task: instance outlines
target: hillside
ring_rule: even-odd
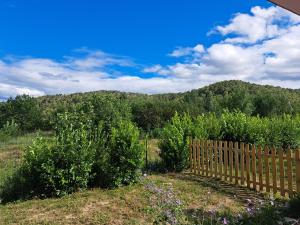
[[[115,107],[120,111],[126,108],[132,119],[138,126],[144,130],[151,130],[162,127],[174,114],[176,111],[180,113],[188,113],[192,116],[196,116],[203,113],[212,112],[219,114],[226,108],[230,111],[239,110],[249,115],[272,116],[285,114],[295,114],[300,112],[300,90],[288,89],[266,85],[258,85],[240,81],[233,80],[220,82],[198,89],[182,93],[157,94],[153,95],[112,91],[102,91],[83,93],[78,93],[67,95],[61,95],[45,96],[34,99],[37,103],[41,116],[41,121],[37,122],[39,129],[51,129],[51,120],[57,112],[62,112],[78,106],[86,105],[90,104],[99,108]],[[11,99],[7,103],[0,104],[0,119],[2,124],[14,117],[15,119],[16,110],[20,110],[20,102]],[[13,104],[17,105],[15,110],[8,104]],[[24,118],[24,111],[20,118]],[[18,101],[23,101],[20,97]]]

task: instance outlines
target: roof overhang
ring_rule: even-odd
[[[269,1],[294,13],[298,15],[300,15],[300,0],[267,0]]]

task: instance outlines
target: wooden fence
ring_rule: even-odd
[[[299,150],[284,150],[266,146],[264,147],[235,142],[198,140],[191,140],[190,145],[190,169],[192,173],[203,176],[210,177],[214,177],[232,183],[254,189],[258,191],[273,192],[275,195],[278,191],[283,196],[293,196],[296,192],[300,193],[300,154]]]

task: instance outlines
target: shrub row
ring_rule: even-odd
[[[23,162],[20,168],[12,178],[8,179],[0,196],[4,202],[36,196],[40,197],[55,196],[60,196],[93,186],[98,186],[111,188],[122,185],[126,185],[136,181],[143,161],[143,150],[139,142],[139,130],[128,120],[119,119],[113,123],[102,120],[95,124],[95,120],[86,117],[84,113],[74,112],[66,112],[58,115],[56,126],[56,135],[53,139],[38,138],[26,149]]]
[[[265,118],[248,116],[240,111],[232,112],[224,111],[219,117],[218,115],[211,113],[199,116],[193,120],[187,113],[182,116],[177,114],[172,118],[170,122],[166,125],[161,133],[161,140],[159,145],[161,150],[161,156],[167,169],[171,170],[180,171],[184,169],[188,163],[188,142],[190,137],[202,139],[236,141],[259,145],[266,145],[294,149],[300,147],[300,116],[295,116],[285,115],[278,117]]]

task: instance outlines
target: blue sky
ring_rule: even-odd
[[[264,83],[294,88],[299,88],[300,65],[296,62],[300,57],[300,43],[293,39],[299,32],[299,17],[289,13],[263,0],[213,0],[209,1],[189,0],[105,0],[101,1],[91,0],[78,0],[74,1],[60,0],[1,0],[0,8],[0,99],[24,93],[38,95],[99,90],[105,89],[110,90],[135,91],[149,93],[178,92],[200,87],[218,81],[230,79],[238,79],[258,83]],[[288,56],[282,48],[292,48],[293,54]],[[238,64],[230,67],[226,59],[231,59]],[[288,60],[292,64],[290,68],[283,67],[283,63]],[[288,46],[281,46],[285,39],[292,43]]]

